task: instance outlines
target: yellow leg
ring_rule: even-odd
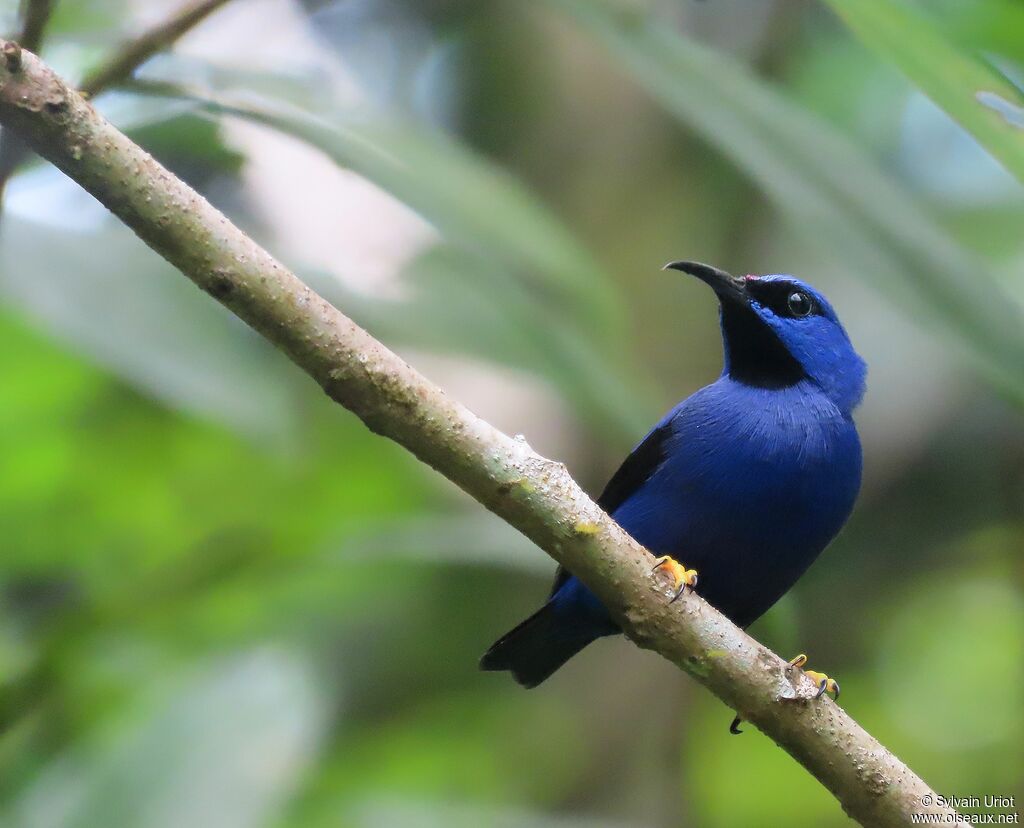
[[[688,569],[674,560],[671,556],[666,555],[658,558],[652,570],[652,574],[663,569],[669,572],[673,577],[675,592],[669,603],[675,602],[688,588],[695,589],[698,582],[698,572],[694,569]]]

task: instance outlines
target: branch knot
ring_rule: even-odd
[[[20,71],[22,64],[22,48],[17,42],[11,41],[7,41],[3,43],[2,51],[5,68],[12,74]]]

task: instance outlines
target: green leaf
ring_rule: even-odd
[[[927,16],[895,0],[825,0],[863,44],[897,66],[915,85],[964,128],[1014,175],[1024,183],[1024,100],[1016,88],[986,62],[957,47]]]
[[[957,342],[979,372],[1019,401],[1024,401],[1024,314],[1020,305],[988,274],[985,265],[954,242],[911,197],[858,148],[827,124],[726,57],[678,35],[659,20],[606,0],[549,0],[583,26],[666,110],[697,132],[754,179],[798,232],[852,274],[868,281],[912,315],[928,322],[943,340]]]

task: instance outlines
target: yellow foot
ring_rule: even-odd
[[[805,674],[813,680],[818,687],[818,691],[814,698],[819,698],[826,693],[832,693],[835,700],[839,698],[840,690],[838,682],[823,673],[811,670],[803,670]],[[800,654],[788,662],[791,666],[802,669],[808,660],[806,654]],[[731,734],[739,734],[743,732],[738,728],[742,721],[741,716],[737,715],[732,722],[729,729]]]
[[[838,700],[840,693],[840,688],[838,682],[823,673],[811,670],[804,670],[805,674],[811,678],[819,688],[815,698],[818,698],[826,693],[831,693],[834,699]],[[808,661],[806,654],[801,654],[790,660],[789,664],[801,670]]]
[[[670,555],[659,557],[651,571],[654,573],[661,569],[667,570],[673,576],[675,592],[669,603],[675,602],[685,592],[687,587],[695,589],[698,582],[698,572],[694,569],[688,569],[674,560]]]

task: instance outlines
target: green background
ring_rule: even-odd
[[[151,84],[105,92],[96,106],[339,306],[486,419],[560,461],[594,494],[662,411],[718,374],[722,354],[713,295],[694,281],[658,269],[668,259],[702,259],[739,273],[795,272],[829,295],[870,368],[868,395],[858,417],[867,457],[863,493],[849,525],[797,587],[751,631],[783,656],[801,652],[843,684],[842,706],[945,796],[1024,795],[1024,233],[1023,13],[1015,2],[863,2],[458,2],[236,0],[137,74]],[[531,826],[829,826],[850,824],[828,792],[753,727],[730,737],[731,711],[664,661],[621,640],[599,641],[535,692],[475,668],[487,645],[542,601],[554,563],[439,477],[329,403],[310,380],[195,289],[60,174],[36,162],[9,182],[0,233],[0,824],[15,826]],[[175,7],[175,3],[61,0],[42,54],[72,80]],[[17,31],[17,3],[0,3],[2,29]]]

